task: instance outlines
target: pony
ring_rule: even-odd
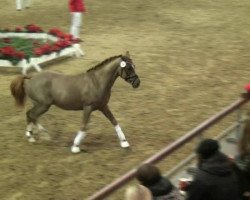
[[[102,62],[91,68],[84,73],[73,75],[67,75],[60,73],[46,71],[33,75],[19,75],[10,83],[10,90],[18,107],[24,107],[27,97],[31,100],[33,107],[26,112],[26,119],[27,125],[25,134],[29,142],[36,142],[32,132],[33,128],[35,127],[40,131],[46,130],[38,121],[39,117],[49,110],[49,108],[53,105],[65,110],[82,110],[83,114],[81,126],[74,139],[71,149],[71,153],[79,153],[81,150],[79,146],[86,135],[87,127],[91,113],[96,110],[101,111],[114,127],[120,142],[121,147],[126,148],[130,146],[123,132],[116,119],[109,108],[108,104],[111,94],[111,88],[118,77],[120,77],[129,83],[135,88],[140,87],[140,80],[135,71],[135,66],[128,52],[124,55],[119,55],[108,58]]]

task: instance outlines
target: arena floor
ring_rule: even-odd
[[[25,130],[25,111],[16,108],[8,88],[11,81],[19,72],[15,69],[0,68],[0,115],[1,119],[0,128],[1,132],[0,143],[0,200],[80,200],[85,199],[90,195],[179,137],[201,122],[238,98],[245,84],[250,82],[250,2],[246,0],[181,0],[143,0],[126,0],[122,1],[106,0],[85,0],[88,11],[84,17],[84,24],[81,36],[84,41],[84,48],[86,55],[82,58],[72,58],[59,61],[43,66],[44,70],[58,71],[67,74],[73,74],[82,72],[111,56],[122,54],[129,50],[135,64],[137,72],[141,79],[141,85],[140,89],[134,89],[120,78],[114,85],[110,106],[124,131],[127,138],[131,145],[131,149],[125,150],[120,147],[114,130],[110,123],[98,112],[94,113],[91,120],[87,137],[82,146],[83,152],[77,155],[71,155],[70,146],[81,121],[81,112],[64,111],[54,107],[41,119],[42,124],[49,130],[52,140],[48,141],[41,139],[35,144],[29,144],[24,136]],[[67,5],[67,0],[53,1],[49,0],[33,0],[32,8],[16,12],[14,1],[6,0],[0,0],[0,28],[14,27],[18,25],[36,24],[47,30],[54,27],[58,27],[65,31],[69,30],[70,20]],[[107,199],[116,200],[123,199],[121,192]],[[167,166],[173,166],[177,158],[169,160]]]

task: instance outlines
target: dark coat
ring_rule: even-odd
[[[155,183],[147,186],[148,188],[151,192],[154,200],[181,200],[183,199],[180,194],[178,190],[173,186],[169,180],[163,177]]]
[[[242,194],[247,191],[250,192],[250,157],[249,155],[247,156],[237,156],[235,159],[235,169],[237,176],[238,174],[240,189],[240,193]],[[248,198],[242,196],[242,199],[247,200]]]
[[[240,199],[239,197],[238,180],[236,175],[233,169],[232,164],[226,156],[219,152],[212,157],[208,159],[203,161],[198,168],[197,172],[194,177],[194,179],[188,188],[187,195],[187,200],[236,200]]]

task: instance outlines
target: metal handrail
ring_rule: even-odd
[[[198,135],[202,133],[202,132],[210,127],[215,124],[226,116],[240,107],[244,104],[248,102],[250,95],[250,94],[247,93],[242,95],[243,98],[239,99],[218,113],[205,121],[171,144],[167,146],[143,162],[144,163],[149,163],[154,164],[160,161],[177,149]],[[88,200],[101,200],[108,196],[115,191],[134,178],[136,173],[136,168],[133,168],[133,169],[129,171],[125,174],[111,183],[106,186],[88,198]]]

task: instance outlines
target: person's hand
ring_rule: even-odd
[[[186,178],[182,178],[180,179],[179,180],[179,189],[182,191],[187,191],[187,189],[191,182],[191,180]]]
[[[235,157],[231,155],[228,155],[229,161],[234,162],[235,162]]]
[[[243,195],[246,197],[250,197],[250,192],[245,192]]]

